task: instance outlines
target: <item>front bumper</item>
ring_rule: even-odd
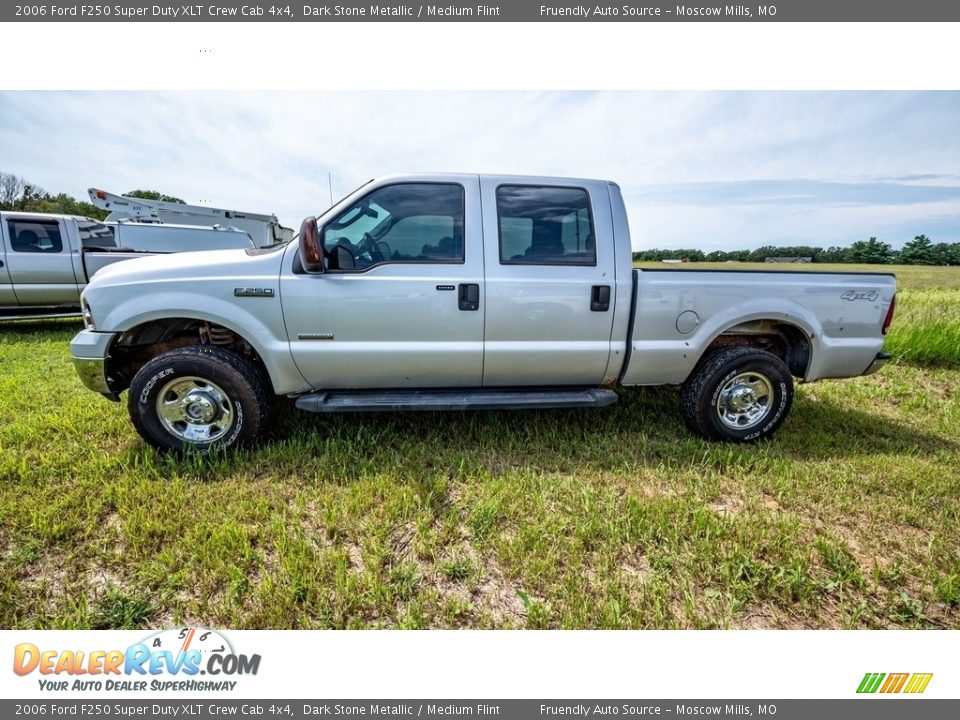
[[[116,401],[120,400],[118,394],[112,391],[109,385],[106,370],[106,362],[111,344],[117,334],[84,330],[77,334],[71,342],[71,350],[74,366],[84,386],[93,391],[98,393],[111,400]]]
[[[891,353],[883,352],[879,352],[871,363],[862,374],[864,376],[873,374],[880,370],[892,357]]]

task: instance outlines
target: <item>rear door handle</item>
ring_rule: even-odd
[[[594,285],[591,291],[591,311],[598,312],[605,312],[609,310],[610,302],[610,294],[611,288],[607,285]]]
[[[460,311],[477,311],[479,308],[479,284],[460,284],[458,287],[458,303]]]

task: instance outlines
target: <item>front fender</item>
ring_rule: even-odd
[[[179,318],[205,321],[225,327],[246,340],[260,356],[269,375],[274,392],[279,395],[301,392],[311,389],[293,362],[283,320],[279,297],[262,298],[258,297],[238,298],[233,302],[217,297],[178,289],[174,292],[150,292],[133,297],[122,303],[110,307],[105,316],[97,318],[97,326],[120,332],[128,331],[148,322]],[[246,304],[258,303],[253,311]]]

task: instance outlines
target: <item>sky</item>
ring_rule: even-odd
[[[15,173],[53,193],[66,192],[84,200],[90,186],[120,193],[142,187],[227,209],[276,213],[284,224],[296,228],[304,216],[321,212],[329,206],[328,172],[331,176],[336,199],[375,176],[422,171],[509,173],[601,178],[616,181],[624,191],[635,249],[656,247],[725,250],[773,245],[844,245],[874,236],[896,248],[920,233],[940,242],[960,242],[960,92],[302,92],[191,92],[0,92],[0,171]]]

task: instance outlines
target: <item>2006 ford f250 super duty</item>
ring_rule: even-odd
[[[888,358],[881,348],[894,308],[895,279],[886,274],[634,269],[626,211],[618,185],[601,180],[433,174],[389,177],[366,184],[316,219],[307,217],[294,241],[272,248],[194,253],[132,260],[103,269],[87,286],[82,299],[87,328],[71,341],[75,365],[86,386],[112,399],[128,388],[128,409],[138,432],[154,446],[175,450],[233,446],[263,431],[273,395],[291,396],[302,410],[317,412],[602,406],[616,402],[615,386],[682,384],[681,411],[690,429],[714,440],[751,441],[768,437],[784,420],[791,406],[794,376],[806,381],[863,375],[876,371]]]

